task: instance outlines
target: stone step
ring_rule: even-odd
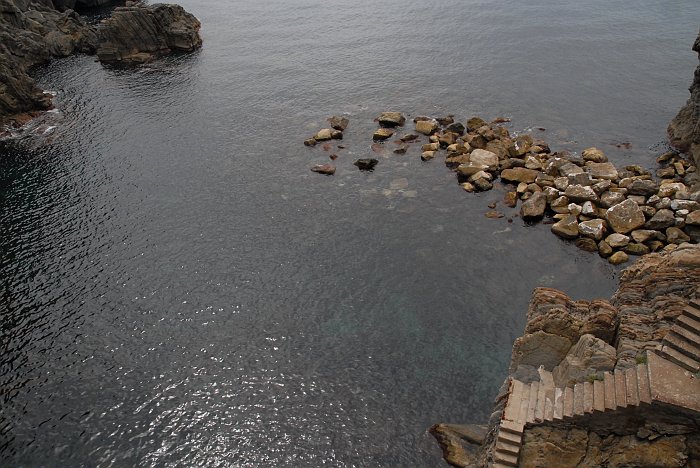
[[[544,420],[545,406],[547,388],[544,382],[540,381],[538,389],[535,408],[533,418],[533,422],[540,422]]]
[[[531,388],[530,384],[525,384],[523,388],[517,420],[518,421],[523,423],[527,421],[527,417],[529,406],[529,400],[530,400],[529,396]]]
[[[513,421],[517,420],[520,410],[520,405],[525,385],[521,381],[515,380],[511,380],[509,396],[504,411],[503,419]]]
[[[604,373],[605,401],[605,410],[614,410],[617,408],[616,404],[615,391],[615,379],[613,374],[609,372]]]
[[[499,432],[508,432],[517,435],[521,437],[524,429],[524,424],[520,422],[502,420],[499,427]]]
[[[700,349],[700,334],[690,331],[676,323],[669,332],[678,335],[696,347]]]
[[[583,409],[584,413],[593,413],[594,401],[593,383],[588,381],[583,382]]]
[[[700,368],[700,364],[696,361],[677,351],[671,347],[663,345],[660,350],[656,350],[657,355],[661,356],[663,358],[676,364],[693,373],[697,373]]]
[[[699,315],[697,315],[700,319],[700,298],[695,298],[697,299],[693,299],[689,300],[688,308],[691,309],[695,309],[696,311],[695,313]]]
[[[672,347],[683,354],[697,361],[700,361],[700,348],[680,334],[675,331],[674,326],[666,335],[663,340],[664,344]]]
[[[554,391],[553,416],[554,419],[559,419],[559,420],[563,419],[564,415],[564,391],[560,388],[556,388]]]
[[[637,371],[636,366],[624,371],[625,379],[626,396],[627,406],[639,406],[639,399],[637,377]]]
[[[496,451],[504,453],[518,457],[520,449],[520,445],[516,445],[506,441],[497,441],[495,448]]]
[[[574,413],[574,393],[573,388],[569,387],[564,388],[563,403],[563,417],[568,418],[573,417]]]
[[[548,421],[552,421],[554,418],[554,409],[553,396],[546,396],[545,399],[544,412],[543,416],[543,420]]]
[[[626,382],[624,372],[625,371],[619,370],[614,372],[615,386],[615,392],[616,408],[624,408],[627,406],[626,393]]]
[[[530,384],[530,392],[528,405],[528,409],[526,418],[526,422],[535,422],[535,413],[538,400],[539,386],[539,381],[535,381]]]
[[[574,415],[584,415],[584,392],[583,383],[576,383],[573,388],[574,394]]]
[[[497,440],[509,443],[514,445],[521,446],[522,444],[522,434],[517,434],[503,430],[499,430]]]
[[[637,364],[637,380],[639,392],[639,399],[641,403],[651,404],[652,402],[651,391],[648,370],[648,366],[645,364]]]
[[[690,316],[682,314],[676,318],[676,325],[685,329],[695,334],[700,334],[700,320],[697,320]]]
[[[504,452],[498,451],[494,451],[494,462],[499,463],[505,466],[514,467],[518,467],[518,457]]]
[[[593,380],[593,411],[600,412],[605,411],[605,386],[604,381],[600,380]]]
[[[510,465],[508,465],[502,463],[496,462],[496,463],[491,464],[492,468],[506,468]]]

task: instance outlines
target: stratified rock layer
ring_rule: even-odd
[[[116,8],[111,17],[101,22],[99,30],[99,45],[97,51],[98,58],[105,63],[121,63],[126,64],[147,62],[156,57],[176,51],[187,52],[197,49],[203,44],[199,34],[200,22],[191,14],[178,5],[157,4],[150,6],[141,5]]]

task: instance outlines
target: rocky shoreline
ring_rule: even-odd
[[[600,211],[604,192],[598,193],[594,186],[602,182],[621,199],[584,229],[603,225],[616,231],[601,240],[613,248],[619,242],[644,245],[652,250],[650,242],[667,242],[660,252],[644,255],[622,273],[617,291],[610,300],[576,301],[559,291],[540,287],[534,291],[527,314],[525,333],[514,342],[508,375],[495,401],[493,412],[487,424],[435,424],[430,430],[442,447],[445,460],[456,467],[489,466],[547,467],[552,466],[621,466],[700,467],[700,246],[683,241],[697,241],[696,209],[678,212],[680,200],[697,202],[698,173],[686,170],[700,163],[700,69],[698,65],[688,102],[668,128],[670,143],[689,154],[688,163],[677,166],[670,153],[660,157],[659,185],[645,174],[622,178],[604,178],[591,185],[573,184],[591,188],[590,200]],[[595,241],[595,237],[582,233],[580,213],[568,213],[551,228],[560,237],[581,236]],[[598,151],[590,150],[582,165],[577,163],[568,186],[574,178],[592,176],[590,168],[604,163]],[[666,240],[657,237],[664,216],[689,237],[668,243],[676,231],[665,230]],[[700,34],[692,49],[700,54]],[[689,195],[676,196],[679,190],[686,190]],[[606,167],[612,177],[614,168]]]
[[[97,54],[98,59],[105,64],[128,64],[142,63],[172,52],[189,52],[201,47],[202,41],[199,35],[200,23],[195,17],[177,5],[146,5],[127,1],[127,6],[115,8],[111,17],[96,25],[89,24],[71,8],[76,7],[76,0],[0,0],[0,92],[0,126],[20,127],[39,113],[52,108],[52,95],[41,90],[31,77],[31,69],[52,59],[65,57],[75,54]],[[77,0],[77,6],[91,7],[108,3],[102,0]]]

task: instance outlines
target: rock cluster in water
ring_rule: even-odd
[[[74,6],[95,6],[106,3],[102,0],[40,0],[0,0],[0,98],[0,124],[8,123],[19,127],[39,111],[50,109],[52,96],[39,88],[29,75],[30,68],[56,57],[65,57],[77,53],[96,54],[104,62],[139,63],[171,51],[189,51],[200,46],[199,21],[177,5],[160,5],[146,6],[133,4],[128,7],[116,8],[112,17],[106,20],[97,28],[87,23],[74,11],[70,9]]]
[[[490,123],[476,116],[462,123],[450,116],[441,118],[418,117],[414,118],[415,132],[406,133],[394,142],[399,146],[393,152],[405,154],[410,144],[420,142],[421,136],[428,139],[421,145],[421,159],[427,162],[443,154],[445,165],[456,173],[458,181],[466,192],[490,191],[498,180],[507,188],[503,204],[514,209],[520,203],[520,216],[527,221],[536,221],[547,217],[552,219],[551,231],[562,239],[571,240],[581,249],[598,253],[612,264],[628,262],[630,255],[642,255],[688,242],[700,243],[700,187],[691,185],[689,181],[697,178],[695,164],[672,151],[657,158],[660,166],[655,175],[637,165],[627,166],[623,169],[615,167],[601,150],[593,147],[584,150],[580,156],[565,152],[553,152],[547,143],[527,134],[513,135],[501,124],[508,119],[498,119]],[[376,142],[383,142],[395,136],[399,128],[405,125],[406,117],[398,112],[384,112],[375,120],[380,124],[371,137]],[[347,118],[342,128],[323,129],[304,143],[309,146],[331,139],[342,138],[342,132],[347,126]],[[359,160],[354,164],[362,169],[371,170],[375,163]],[[494,210],[487,213],[490,218],[504,218],[504,213]],[[327,174],[336,173],[316,166],[312,170]]]

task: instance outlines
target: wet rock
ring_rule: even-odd
[[[656,183],[650,180],[643,180],[637,179],[627,186],[628,193],[632,195],[640,195],[648,197],[657,193],[658,187]]]
[[[646,220],[643,213],[637,204],[630,200],[626,200],[610,208],[606,212],[606,219],[612,229],[616,232],[624,234],[628,233],[643,226]]]
[[[492,219],[497,219],[502,218],[505,216],[502,212],[495,210],[491,210],[485,214],[486,217]]]
[[[489,166],[481,164],[477,164],[473,162],[469,161],[468,163],[460,164],[457,168],[457,172],[465,176],[470,176],[480,171],[487,171],[489,168]]]
[[[404,115],[399,112],[382,112],[378,118],[379,124],[386,127],[392,127],[403,126],[406,120]]]
[[[624,252],[630,255],[635,255],[639,256],[648,254],[650,251],[649,247],[643,244],[632,242],[622,248]]]
[[[551,226],[551,231],[556,235],[564,239],[568,240],[577,238],[579,234],[578,224],[576,216],[571,215],[567,215],[567,216]]]
[[[466,130],[465,126],[462,123],[456,122],[449,124],[446,129],[446,131],[458,134],[459,135],[463,135]]]
[[[426,161],[432,160],[435,156],[437,152],[435,151],[424,151],[421,155],[421,160]]]
[[[406,142],[410,142],[415,140],[419,138],[420,137],[416,134],[410,133],[401,137],[401,141]]]
[[[362,171],[372,171],[379,161],[373,158],[362,158],[357,160],[353,164],[357,167]]]
[[[675,224],[675,217],[673,211],[666,209],[660,209],[645,223],[644,227],[651,230],[662,230],[672,226]]]
[[[634,241],[638,243],[645,243],[650,240],[656,239],[659,233],[658,231],[652,230],[643,229],[639,230],[635,230],[631,232],[631,236]]]
[[[684,242],[689,242],[691,238],[678,227],[668,227],[665,232],[667,238],[667,242],[671,244],[680,244]]]
[[[610,246],[614,248],[618,248],[623,247],[630,243],[630,237],[623,234],[618,233],[614,233],[606,237],[606,241]]]
[[[454,116],[453,115],[449,115],[445,117],[439,117],[435,119],[441,126],[446,126],[451,124],[455,122],[454,120]]]
[[[98,31],[98,40],[97,57],[104,63],[122,63],[127,64],[142,63],[172,52],[191,52],[201,47],[202,40],[199,34],[200,22],[193,16],[178,5],[158,4],[151,5],[137,4],[131,7],[116,7],[110,17],[102,22]]]
[[[530,220],[542,218],[546,208],[547,202],[547,198],[545,194],[541,192],[536,192],[529,199],[522,204],[521,209],[521,216],[523,219]]]
[[[472,182],[475,187],[478,191],[486,191],[490,190],[494,187],[493,186],[491,182],[485,178],[481,178]]]
[[[476,149],[471,152],[470,157],[470,161],[475,164],[484,165],[488,166],[490,170],[497,170],[499,162],[497,155],[494,153],[486,150],[480,149]]]
[[[466,124],[468,130],[470,131],[474,131],[483,126],[488,124],[484,121],[484,120],[478,117],[473,117],[468,120]]]
[[[337,140],[342,140],[343,138],[343,132],[338,130],[332,130],[331,134],[331,138]]]
[[[575,185],[569,185],[563,194],[566,196],[572,201],[578,203],[588,201],[597,201],[598,197],[591,187],[587,186]]]
[[[430,143],[422,145],[421,150],[424,151],[437,151],[441,148],[440,147],[439,143]]]
[[[614,265],[618,265],[626,262],[629,261],[629,257],[625,252],[619,251],[613,254],[608,258],[608,262]]]
[[[336,130],[343,131],[346,129],[349,123],[349,119],[339,116],[333,116],[328,119],[328,121],[331,127],[332,128]]]
[[[423,120],[416,122],[415,127],[416,132],[426,135],[432,135],[438,128],[438,122],[434,120]]]
[[[466,182],[461,184],[460,184],[463,189],[464,190],[471,193],[472,191],[473,193],[476,189],[476,188],[472,183]]]
[[[327,175],[333,175],[336,171],[336,167],[330,164],[319,164],[319,165],[312,166],[311,171],[322,174]]]
[[[388,128],[379,128],[374,132],[373,136],[373,140],[377,141],[381,141],[386,140],[392,137],[394,133],[394,131]]]
[[[582,156],[584,161],[591,161],[597,163],[604,163],[608,162],[608,158],[604,154],[602,151],[594,147],[586,149],[582,152]]]
[[[314,138],[310,138],[304,141],[304,143],[305,146],[313,147],[314,146],[317,144],[317,140]]]
[[[396,154],[404,154],[407,152],[408,148],[408,146],[406,145],[402,145],[392,151]]]
[[[502,171],[500,175],[501,179],[505,181],[514,182],[533,183],[536,179],[538,175],[538,171],[533,170],[522,167],[515,167],[517,168],[507,169]]]
[[[513,191],[508,191],[504,196],[504,200],[503,200],[505,205],[511,208],[515,208],[517,205],[518,195],[517,197],[517,192]]]
[[[327,129],[322,129],[313,137],[317,142],[331,140],[332,138],[332,129],[331,129],[325,128]]]
[[[579,249],[589,252],[598,252],[598,247],[596,241],[590,238],[583,238],[579,237],[574,243]]]
[[[603,240],[598,243],[598,251],[600,256],[604,258],[606,258],[613,254],[614,250],[613,249],[606,241]]]
[[[581,222],[578,227],[579,232],[582,236],[590,238],[598,241],[602,240],[605,233],[605,222],[600,219],[590,220]]]
[[[616,180],[619,176],[618,172],[612,163],[604,162],[606,163],[590,163],[586,165],[586,171],[594,178],[599,179]]]

